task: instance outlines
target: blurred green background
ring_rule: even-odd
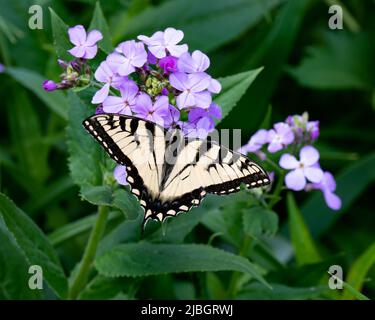
[[[315,281],[303,283],[302,279],[318,270],[323,274],[331,264],[339,264],[343,267],[345,279],[352,266],[358,264],[352,273],[352,285],[370,298],[375,296],[374,241],[374,221],[373,186],[375,175],[374,130],[375,89],[375,1],[241,0],[189,0],[167,1],[135,0],[109,0],[100,2],[114,44],[141,34],[147,35],[170,26],[183,30],[190,50],[199,49],[208,54],[211,60],[210,73],[216,78],[260,67],[264,69],[231,113],[221,124],[221,128],[242,128],[245,140],[258,129],[266,115],[271,115],[272,122],[282,121],[289,115],[308,111],[311,119],[320,121],[321,133],[317,146],[321,152],[321,165],[337,177],[338,193],[343,200],[343,208],[336,213],[326,208],[320,194],[295,194],[305,220],[323,259],[301,267],[294,263],[293,246],[287,238],[288,217],[284,201],[280,202],[275,209],[279,216],[280,229],[277,235],[269,239],[276,261],[262,263],[261,253],[255,254],[251,257],[272,273],[266,280],[276,283],[276,295],[271,295],[255,284],[242,291],[237,298],[338,298],[335,292],[326,292],[321,295],[311,295],[307,289]],[[53,42],[49,6],[70,26],[81,24],[89,26],[97,1],[0,0],[0,62],[5,65],[6,71],[0,75],[0,98],[1,104],[0,131],[0,190],[14,201],[47,234],[55,247],[67,275],[81,258],[96,207],[80,199],[79,191],[69,176],[66,136],[66,114],[68,106],[65,94],[48,94],[40,87],[43,79],[57,79],[61,70],[57,64]],[[129,279],[104,282],[98,291],[88,292],[87,298],[112,298],[121,292],[128,297],[145,298],[226,298],[223,288],[227,286],[227,274],[203,274],[167,275],[142,278],[129,284]],[[187,231],[185,242],[206,242],[216,230],[203,222]],[[331,30],[328,26],[329,14],[328,9],[331,4],[341,4],[344,10],[344,30]],[[28,27],[29,7],[37,3],[43,7],[43,30],[32,30]],[[234,244],[218,237],[213,240],[217,246],[236,251]],[[60,240],[58,231],[76,221],[81,222],[69,229],[72,235]],[[113,215],[106,233],[122,222],[119,216]],[[6,278],[0,266],[0,285]],[[276,266],[281,263],[285,268],[282,273]]]

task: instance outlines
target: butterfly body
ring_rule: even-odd
[[[179,129],[168,131],[160,126],[149,121],[130,116],[111,114],[99,114],[88,118],[83,123],[84,127],[102,146],[113,160],[122,165],[126,166],[128,182],[132,192],[139,200],[140,204],[145,210],[145,221],[150,218],[161,221],[170,216],[174,216],[179,212],[187,212],[194,206],[198,206],[207,193],[223,195],[239,191],[242,182],[249,188],[260,187],[270,183],[268,176],[262,168],[244,155],[233,151],[210,140],[189,139],[184,137]]]

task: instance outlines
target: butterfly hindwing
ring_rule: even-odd
[[[269,179],[265,171],[253,161],[241,154],[233,151],[210,140],[188,139],[183,136],[180,130],[169,131],[151,122],[130,116],[110,114],[98,114],[87,119],[82,123],[88,131],[102,146],[114,161],[127,167],[127,180],[133,193],[139,200],[145,211],[145,220],[152,218],[162,221],[169,216],[174,216],[179,212],[187,212],[194,206],[198,206],[207,193],[222,195],[239,191],[242,182],[250,188],[263,186],[269,184]]]

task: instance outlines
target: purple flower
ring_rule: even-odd
[[[309,121],[308,123],[307,121],[306,128],[307,131],[310,135],[310,139],[313,141],[317,139],[319,135],[320,131],[319,130],[319,121]]]
[[[322,180],[323,176],[323,171],[318,167],[319,153],[316,149],[311,146],[304,146],[300,151],[300,160],[297,160],[293,155],[289,154],[284,154],[280,159],[279,163],[280,167],[285,169],[292,170],[285,177],[285,183],[288,188],[292,190],[299,191],[305,188],[306,184],[306,179],[314,183],[318,183]]]
[[[96,107],[95,114],[101,114],[105,113],[103,109],[103,106],[102,105],[98,105],[100,106]]]
[[[221,119],[222,115],[221,113],[221,109],[217,104],[213,103],[212,102],[208,109],[198,108],[193,108],[189,111],[188,118],[189,122],[194,124],[199,127],[203,128],[208,131],[212,131],[214,128],[215,124],[214,119]],[[200,120],[204,119],[202,118],[206,118],[204,122]],[[200,124],[198,125],[198,121]]]
[[[100,82],[105,83],[105,84],[101,89],[96,92],[91,102],[94,104],[101,103],[108,97],[110,86],[114,88],[119,89],[123,83],[128,79],[123,76],[119,76],[114,70],[112,65],[110,65],[107,61],[103,61],[99,66],[95,72],[95,79]]]
[[[119,184],[124,185],[128,185],[128,183],[126,179],[127,177],[126,167],[121,165],[117,165],[114,170],[114,177]]]
[[[168,28],[163,32],[159,31],[154,33],[151,37],[141,35],[137,38],[147,45],[150,52],[156,57],[160,59],[166,56],[168,52],[174,57],[178,57],[183,53],[187,52],[188,48],[186,44],[181,45],[177,45],[183,38],[184,34],[181,30],[177,30],[173,28]]]
[[[111,54],[106,58],[109,64],[119,75],[126,76],[130,74],[136,70],[135,68],[141,68],[147,61],[147,53],[144,47],[143,43],[137,42],[132,40],[120,43],[116,49],[116,52]]]
[[[210,65],[210,61],[207,55],[196,49],[191,55],[187,52],[181,55],[178,61],[178,70],[181,72],[190,73],[203,72],[207,70]],[[216,80],[210,77],[211,79],[208,89],[210,92],[217,93],[221,92],[221,84]]]
[[[206,90],[208,87],[210,82],[210,78],[207,74],[203,73],[186,74],[184,73],[178,72],[170,75],[169,79],[171,86],[182,92],[176,99],[177,105],[180,109],[196,106],[203,108],[208,108],[211,103],[211,97],[210,93]]]
[[[326,171],[323,176],[321,182],[317,183],[310,184],[307,188],[308,189],[318,189],[322,191],[326,203],[328,207],[334,210],[338,210],[340,209],[342,204],[340,199],[334,192],[336,189],[336,183],[332,174],[331,173]]]
[[[153,104],[149,95],[143,93],[138,96],[136,105],[133,110],[137,116],[144,119],[149,120],[162,126],[164,126],[164,118],[168,116],[169,106],[168,97],[164,96],[160,96],[156,98],[155,102]]]
[[[175,127],[178,123],[179,118],[180,120],[180,112],[177,108],[172,105],[169,104],[168,111],[166,114],[166,116],[164,118],[164,127],[166,128],[170,128]]]
[[[5,70],[5,66],[4,65],[0,63],[0,73],[3,73]]]
[[[251,152],[255,152],[259,150],[263,147],[263,145],[267,143],[268,134],[267,130],[263,129],[260,129],[251,137],[249,141],[246,145],[242,146],[241,151],[245,151],[245,153]]]
[[[150,52],[148,52],[147,57],[147,61],[149,64],[153,64],[153,65],[157,64],[158,59]]]
[[[96,30],[90,31],[87,36],[85,29],[82,25],[78,25],[69,29],[68,32],[71,44],[72,43],[76,46],[69,50],[68,51],[70,54],[78,58],[90,59],[94,58],[97,52],[98,47],[97,47],[96,43],[102,39],[103,37],[100,31]]]
[[[282,149],[286,146],[290,144],[294,141],[294,135],[292,129],[285,123],[279,122],[274,125],[274,129],[269,129],[268,134],[267,141],[269,142],[268,149],[267,149],[270,153],[274,153]]]
[[[136,97],[138,92],[138,88],[135,82],[131,80],[126,80],[126,82],[122,85],[120,89],[121,97],[115,96],[109,96],[104,100],[103,105],[103,110],[108,113],[117,113],[127,115],[132,115],[131,108],[136,106]]]
[[[50,92],[48,91],[53,91],[59,88],[58,87],[57,85],[54,81],[50,80],[45,80],[42,85],[44,90]]]
[[[159,60],[159,66],[163,69],[165,74],[169,74],[177,71],[177,58],[172,56],[167,56]]]

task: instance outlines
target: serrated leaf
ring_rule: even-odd
[[[68,30],[69,26],[65,24],[65,22],[54,12],[52,8],[49,8],[51,17],[51,23],[53,35],[54,42],[54,46],[58,57],[64,60],[68,61],[72,59],[72,56],[67,51],[74,46],[70,42],[68,36]]]
[[[293,194],[290,191],[287,195],[287,208],[289,220],[290,237],[295,251],[295,257],[297,261],[298,265],[300,265],[318,262],[321,260],[320,256],[309,231],[303,219],[303,217],[295,201]]]
[[[47,92],[42,88],[42,84],[45,79],[42,76],[35,72],[27,69],[21,68],[11,67],[7,67],[6,72],[18,82],[38,96],[46,105],[52,111],[64,119],[67,119],[67,114],[68,102],[65,95],[61,91]]]
[[[261,234],[269,235],[273,235],[277,232],[278,224],[278,215],[274,211],[261,207],[254,207],[247,209],[243,209],[243,222],[244,230],[245,234],[249,235],[257,239]]]
[[[365,277],[370,269],[375,263],[375,243],[373,243],[361,256],[357,258],[350,268],[348,275],[346,279],[346,283],[348,284],[357,291],[360,292],[365,281]],[[354,296],[350,289],[346,288],[341,299],[346,300],[351,299],[357,296]]]
[[[148,8],[139,14],[125,20],[120,18],[116,21],[115,38],[116,42],[126,38],[136,38],[137,35],[142,34],[149,36],[153,33],[159,30],[163,30],[168,27],[173,27],[183,30],[185,36],[183,41],[188,44],[191,50],[198,49],[204,51],[211,51],[228,42],[240,35],[248,29],[255,25],[264,18],[268,11],[276,7],[282,1],[278,0],[264,0],[260,2],[257,0],[234,0],[230,1],[222,0],[207,0],[203,2],[199,0],[182,0],[178,1],[167,1],[158,6]]]
[[[42,267],[43,271],[43,278],[58,296],[65,298],[67,291],[67,280],[56,253],[46,237],[43,233],[27,215],[23,212],[9,199],[4,195],[0,193],[0,214],[2,229],[6,236],[15,244],[15,248],[24,256],[27,262],[27,268],[23,272],[28,272],[28,267],[32,265],[38,265]],[[15,264],[13,267],[18,268]],[[26,284],[21,285],[26,286]]]
[[[237,103],[245,93],[248,88],[262,70],[262,68],[257,69],[248,71],[218,79],[222,85],[222,89],[220,93],[214,98],[214,102],[220,106],[222,110],[222,118],[223,120],[236,105]],[[216,122],[219,123],[221,120]]]
[[[96,258],[95,265],[100,274],[111,277],[126,276],[133,277],[173,273],[189,272],[218,271],[230,270],[243,272],[249,274],[268,287],[267,283],[256,269],[254,265],[244,258],[206,245],[190,244],[185,244],[179,245],[167,244],[135,243],[120,245],[100,256]]]
[[[111,39],[111,33],[108,26],[102,11],[101,6],[99,1],[97,1],[95,7],[95,8],[92,19],[90,25],[89,30],[97,29],[101,32],[103,36],[102,40],[98,42],[98,46],[105,52],[108,54],[114,50]]]

